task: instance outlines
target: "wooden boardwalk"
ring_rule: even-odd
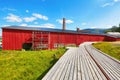
[[[81,44],[78,48],[70,48],[59,60],[50,70],[43,78],[42,80],[120,80],[120,63],[115,61],[114,60],[110,58],[105,55],[101,54],[101,52],[100,52],[94,48],[90,45],[92,43],[85,43]]]

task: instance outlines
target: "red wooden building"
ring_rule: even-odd
[[[115,37],[106,35],[97,34],[93,34],[83,33],[81,30],[77,29],[77,31],[69,30],[65,30],[65,27],[62,28],[64,29],[54,29],[46,28],[30,27],[13,26],[8,26],[10,27],[3,27],[2,30],[2,46],[3,50],[14,50],[27,49],[31,49],[35,50],[40,49],[51,49],[56,48],[61,46],[74,45],[78,45],[83,42],[90,41],[113,41],[120,40],[120,38]]]

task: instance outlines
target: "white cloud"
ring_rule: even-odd
[[[26,22],[32,22],[37,19],[35,18],[37,17],[26,17],[22,19]]]
[[[112,0],[115,2],[119,2],[120,0]]]
[[[4,18],[7,22],[23,22],[21,21],[28,22],[32,22],[38,19],[47,20],[48,20],[48,17],[40,14],[33,13],[31,17],[27,17],[19,18],[21,17],[14,14],[10,13],[11,14],[7,14],[9,15]],[[29,13],[28,9],[27,11],[26,9],[26,13]],[[34,22],[34,24],[39,24],[36,22]]]
[[[67,25],[68,24],[72,24],[74,22],[71,20],[66,20]]]
[[[55,28],[55,25],[50,23],[45,23],[47,24],[37,25],[27,25],[30,27],[36,27],[49,28]]]
[[[106,3],[102,5],[102,7],[111,6],[115,5],[113,4],[115,3]]]
[[[89,27],[92,29],[99,28],[96,26],[91,26],[93,27]]]
[[[88,24],[87,23],[84,22],[80,25],[84,26]]]
[[[48,20],[48,17],[37,13],[33,13],[32,15],[37,18],[45,20]]]
[[[6,10],[11,11],[17,11],[17,10],[13,8],[9,8],[5,7],[1,9],[4,11]]]
[[[2,27],[11,26],[9,25],[2,25]]]
[[[26,10],[26,13],[29,13],[29,10]]]
[[[18,16],[11,13],[9,14],[8,15],[8,16],[4,18],[5,20],[6,18],[7,22],[22,22],[22,19]]]
[[[67,25],[68,24],[72,24],[74,22],[71,20],[66,20]],[[56,21],[61,24],[63,23],[63,20],[59,19],[56,20]]]
[[[19,26],[28,26],[28,25],[24,23]]]
[[[38,24],[38,22],[34,22],[34,24]]]
[[[41,25],[41,27],[51,28],[55,28],[55,25],[49,23]]]
[[[112,2],[108,2],[103,4],[102,7],[112,6],[119,2],[120,2],[120,0],[113,0]]]

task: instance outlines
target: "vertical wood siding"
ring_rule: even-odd
[[[22,45],[23,43],[27,43],[31,42],[32,38],[32,31],[20,30],[4,29],[3,28],[2,35],[2,42],[3,40],[2,45],[3,46],[2,49],[5,50],[18,50],[22,49]]]
[[[120,40],[120,38],[115,38],[107,36],[101,35],[85,34],[78,34],[68,33],[64,33],[50,32],[49,39],[49,49],[51,49],[55,48],[55,44],[64,44],[62,45],[74,44],[78,45],[84,42],[89,41],[113,41]],[[2,32],[2,44],[3,50],[18,50],[22,49],[22,44],[25,43],[32,43],[32,31],[28,30],[24,30],[8,29],[4,29],[3,27]],[[40,32],[39,30],[38,32]]]

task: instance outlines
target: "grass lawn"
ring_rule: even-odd
[[[119,60],[120,60],[120,44],[116,44],[113,42],[97,42],[99,43],[94,43],[93,46],[100,50],[113,57]]]
[[[53,65],[63,54],[66,50],[64,49],[59,49],[57,50],[51,50],[35,51],[0,51],[0,80],[41,80],[41,79]]]

